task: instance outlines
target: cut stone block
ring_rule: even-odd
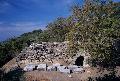
[[[73,72],[77,73],[82,72],[85,70],[82,68],[76,68],[72,70],[74,71]]]
[[[53,66],[48,66],[47,69],[47,71],[57,71],[57,67]]]
[[[34,64],[29,64],[25,66],[23,70],[26,71],[33,71],[34,70],[36,65]]]
[[[58,66],[57,69],[57,71],[61,71],[59,70],[64,69],[67,67],[65,66]]]
[[[78,66],[76,65],[70,65],[67,67],[71,70],[78,68]]]
[[[37,68],[37,70],[42,71],[46,71],[47,69],[47,64],[39,64]]]
[[[57,67],[61,65],[60,63],[57,63],[53,64],[53,66]]]
[[[71,72],[71,70],[70,69],[66,69],[63,68],[59,69],[60,72],[70,74]]]

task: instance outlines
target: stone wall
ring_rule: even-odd
[[[28,62],[32,62],[37,61],[38,63],[42,62],[49,63],[55,63],[53,62],[58,61],[62,59],[65,63],[71,64],[75,64],[76,59],[80,56],[83,56],[84,57],[83,66],[86,66],[88,64],[87,61],[87,59],[91,56],[87,53],[83,52],[78,52],[74,57],[70,57],[68,53],[66,55],[66,51],[68,46],[67,43],[69,42],[52,42],[54,43],[47,42],[43,42],[40,44],[36,43],[32,43],[29,47],[27,47],[21,51],[21,53],[17,56],[16,60],[17,62],[28,60]]]

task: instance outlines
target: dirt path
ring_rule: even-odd
[[[2,67],[4,70],[5,68],[5,72],[7,72],[11,70],[9,69],[13,69],[12,68],[17,66],[15,58],[14,58],[11,60]]]
[[[25,72],[25,75],[23,76],[25,76],[27,81],[85,81],[89,78],[87,77],[97,77],[101,76],[101,78],[104,74],[108,74],[111,72],[109,71],[108,71],[104,69],[105,70],[100,70],[99,68],[95,67],[89,67],[91,68],[87,68],[86,67],[85,72],[81,73],[76,73],[68,74],[57,72],[52,71],[52,72],[43,71],[39,71],[35,70],[37,71]],[[3,68],[4,68],[6,72],[10,71],[10,69],[18,65],[16,64],[15,59],[15,58],[13,59],[4,65]],[[116,70],[117,71],[116,75],[120,75],[120,67],[117,67]]]
[[[52,71],[53,72],[40,71],[36,71],[26,72],[25,75],[27,81],[43,81],[41,80],[48,81],[87,81],[88,77],[97,77],[105,75],[103,74],[107,74],[110,72],[106,70],[100,71],[96,68],[87,68],[85,72],[81,73],[76,73],[68,74]]]

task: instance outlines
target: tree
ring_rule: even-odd
[[[50,37],[49,41],[54,42],[54,41],[59,42],[61,42],[65,40],[65,35],[68,31],[66,28],[66,20],[67,19],[63,18],[59,17],[61,18],[56,18],[58,19],[53,22],[48,24],[47,26],[47,30],[46,30],[50,36],[48,37]]]
[[[90,53],[92,58],[92,62],[95,64],[97,64],[103,66],[108,66],[117,65],[118,57],[116,61],[116,57],[120,55],[118,53],[117,55],[113,53],[113,49],[112,44],[115,39],[119,39],[120,37],[120,17],[119,13],[120,7],[120,3],[115,3],[107,1],[103,2],[102,0],[97,1],[93,0],[86,0],[84,5],[82,7],[76,6],[73,7],[73,17],[76,22],[72,29],[71,30],[69,36],[67,36],[68,40],[73,42],[70,42],[72,46],[78,48],[77,50],[82,48],[83,49]],[[78,40],[80,42],[79,45],[75,45]]]

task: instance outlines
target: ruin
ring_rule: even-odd
[[[52,65],[47,67],[45,65],[44,68],[42,68],[42,66],[37,67],[40,69],[45,69],[46,68],[50,70],[56,70],[56,68],[54,68],[60,66],[60,64],[63,65],[66,63],[68,65],[73,65],[72,68],[78,66],[88,67],[89,66],[88,64],[88,60],[90,57],[89,53],[84,52],[86,51],[81,51],[77,53],[76,54],[74,57],[70,57],[68,53],[66,53],[66,51],[68,47],[68,42],[64,41],[66,42],[52,42],[54,43],[48,42],[43,42],[39,44],[37,43],[33,43],[28,47],[27,47],[21,51],[21,52],[16,58],[17,65],[18,64],[26,64],[24,65],[32,63],[33,64],[40,64],[45,63],[43,64]],[[64,68],[63,70],[67,71],[69,70]],[[58,64],[56,63],[57,61],[58,63]],[[62,60],[63,62],[60,61]],[[76,71],[78,70],[77,68]]]

